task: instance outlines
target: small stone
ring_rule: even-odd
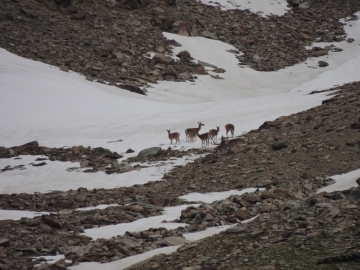
[[[323,61],[319,61],[318,64],[319,67],[325,67],[329,65],[327,62]]]

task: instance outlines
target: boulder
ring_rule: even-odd
[[[150,148],[144,149],[139,152],[138,156],[141,157],[153,157],[159,155],[161,152],[161,147],[152,147]]]

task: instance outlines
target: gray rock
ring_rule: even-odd
[[[349,191],[348,196],[347,196],[349,200],[359,201],[360,199],[360,191],[359,187],[357,188],[351,188]],[[357,181],[358,183],[359,178]]]
[[[80,164],[80,168],[84,168],[89,166],[89,161],[87,160],[83,160]]]
[[[318,64],[319,67],[325,67],[329,65],[327,62],[323,61],[319,61]]]
[[[272,181],[270,180],[261,180],[263,181],[259,181],[256,185],[256,187],[262,188],[266,187],[271,186]]]
[[[48,269],[48,267],[49,265],[45,263],[41,263],[41,264],[34,265],[34,269],[33,267],[34,270],[39,270]]]
[[[198,245],[197,243],[193,243],[189,245],[185,245],[178,248],[177,251],[180,252],[180,253],[185,251],[188,250],[192,249],[198,246]]]
[[[299,8],[303,9],[307,9],[310,7],[305,3],[301,3],[299,6]]]
[[[258,270],[275,270],[276,269],[275,266],[269,265],[267,266],[263,266],[258,268]]]
[[[85,257],[83,256],[87,254],[92,250],[93,246],[93,244],[91,243],[85,246],[74,246],[69,248],[71,248],[73,252],[75,252],[77,256],[81,258],[81,257]]]
[[[183,72],[185,73],[181,73],[177,76],[180,78],[184,80],[186,80],[190,79],[190,74],[187,72]]]
[[[298,209],[301,207],[301,201],[299,200],[292,200],[294,201],[290,201],[285,204],[282,208],[283,211],[289,209],[293,210]]]
[[[206,38],[213,39],[217,39],[215,35],[212,33],[208,31],[204,31],[200,33]]]
[[[189,185],[188,189],[197,189],[197,186],[193,184]]]
[[[102,71],[103,69],[101,67],[95,66],[91,66],[92,70],[97,71]]]
[[[212,215],[208,214],[204,217],[205,222],[206,221],[210,221],[214,220],[214,217]]]
[[[163,236],[159,234],[151,234],[153,235],[148,235],[147,238],[152,240],[153,241],[160,239],[163,239]]]
[[[4,246],[8,244],[9,244],[9,239],[5,238],[0,238],[0,246]]]
[[[140,269],[141,269],[141,266],[144,266],[148,264],[151,259],[152,261],[152,258],[147,259],[145,260],[132,265],[124,269],[125,270]]]
[[[155,53],[154,57],[153,58],[155,61],[155,63],[165,64],[169,64],[174,60],[169,56],[167,56],[163,54],[159,53]]]
[[[205,62],[199,60],[198,63],[200,65],[206,67],[216,68],[218,67],[209,63]]]
[[[133,248],[141,246],[141,240],[134,239],[126,237],[123,238],[119,241],[124,245],[129,246],[127,247]]]
[[[279,141],[271,145],[271,148],[274,150],[280,150],[284,148],[287,148],[288,146],[288,145],[287,141]]]
[[[159,155],[161,151],[161,147],[150,147],[152,148],[143,149],[143,150],[139,152],[138,156],[141,157],[151,157]]]
[[[262,58],[257,55],[254,55],[253,57],[253,61],[257,63],[260,63],[262,60]]]
[[[168,244],[173,246],[177,246],[182,245],[186,243],[190,243],[192,242],[181,237],[166,237],[165,239],[164,237],[164,242]]]
[[[248,229],[248,227],[246,226],[238,225],[227,229],[226,232],[226,233],[230,233],[239,234],[247,231]]]
[[[113,246],[113,248],[119,251],[128,256],[132,255],[131,254],[128,248],[120,245],[116,245],[118,246]]]
[[[134,205],[138,205],[143,207],[146,208],[154,209],[158,211],[164,211],[164,209],[165,208],[154,205],[141,202],[136,202],[132,204]]]
[[[121,162],[120,165],[120,171],[121,173],[126,172],[132,171],[134,168],[135,167],[131,166],[126,162]]]

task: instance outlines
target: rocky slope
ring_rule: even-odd
[[[163,31],[192,36],[203,36],[207,38],[218,39],[233,45],[245,55],[239,57],[239,65],[247,65],[259,71],[274,71],[303,61],[308,57],[325,55],[332,47],[316,48],[308,51],[303,48],[315,41],[337,42],[347,38],[342,25],[338,20],[352,15],[355,11],[360,10],[360,5],[358,1],[345,0],[307,1],[300,5],[299,1],[289,1],[289,12],[283,16],[270,16],[265,18],[245,10],[220,11],[220,7],[207,6],[197,1],[129,0],[96,0],[91,1],[75,0],[3,0],[0,4],[0,46],[18,55],[40,61],[60,67],[64,71],[72,70],[83,74],[90,80],[96,79],[101,82],[119,83],[121,88],[144,94],[140,87],[162,80],[180,81],[196,79],[196,75],[207,74],[202,64],[195,64],[188,60],[192,57],[187,53],[178,56],[179,60],[175,62],[168,55],[172,53],[171,46],[180,46],[175,42],[162,37]],[[149,59],[149,52],[157,53],[153,59]]]

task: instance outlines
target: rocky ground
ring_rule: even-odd
[[[264,123],[259,128],[230,141],[226,149],[212,150],[205,156],[183,166],[178,166],[164,176],[165,181],[157,181],[125,188],[88,190],[84,188],[64,192],[58,191],[42,194],[1,194],[0,199],[1,209],[21,209],[51,211],[55,213],[31,219],[25,218],[19,221],[1,220],[0,264],[3,270],[36,265],[40,260],[31,261],[32,256],[50,255],[60,251],[74,264],[85,261],[95,261],[108,262],[144,252],[156,248],[171,245],[171,239],[180,242],[184,233],[199,231],[209,227],[230,224],[239,224],[235,228],[205,240],[184,246],[172,255],[156,257],[137,269],[222,269],[345,269],[358,269],[359,252],[358,239],[360,189],[356,188],[343,192],[314,194],[316,190],[334,182],[329,176],[343,173],[359,168],[360,144],[359,135],[360,83],[353,83],[328,90],[329,98],[321,105],[312,109]],[[223,191],[233,189],[241,189],[247,187],[259,187],[260,191],[240,196],[232,196],[228,199],[185,209],[176,221],[186,222],[188,226],[172,230],[160,228],[117,236],[116,240],[98,239],[94,241],[80,234],[85,229],[112,224],[125,223],[149,216],[159,215],[164,206],[185,204],[178,196],[192,192]],[[77,207],[104,204],[120,204],[103,210],[74,211]],[[23,147],[3,148],[4,158],[12,152],[26,154]],[[129,163],[147,161],[152,157],[139,157],[127,159]],[[251,223],[241,225],[242,220],[257,216]],[[58,267],[66,268],[65,262],[60,260]],[[158,153],[168,153],[167,158],[172,158],[170,150]],[[174,152],[174,156],[190,154]],[[154,160],[167,157],[159,154]],[[46,149],[31,143],[37,149]],[[89,157],[94,150],[87,149]],[[109,155],[104,149],[101,155]]]
[[[202,36],[223,41],[233,45],[245,55],[238,56],[239,65],[247,65],[259,71],[274,71],[303,61],[308,57],[315,57],[324,55],[335,48],[330,46],[322,48],[318,47],[311,50],[305,50],[305,46],[317,41],[336,42],[347,39],[343,26],[338,20],[350,16],[360,8],[360,2],[351,0],[313,0],[305,1],[289,0],[289,12],[282,16],[270,16],[266,18],[245,10],[221,11],[220,7],[208,6],[196,1],[132,0],[94,0],[90,1],[78,0],[3,0],[0,4],[0,46],[18,55],[57,66],[65,71],[72,70],[85,75],[88,79],[119,84],[119,87],[145,95],[147,85],[161,80],[180,81],[196,79],[197,75],[206,74],[205,63],[194,64],[190,60],[191,56],[187,51],[177,56],[179,61],[175,61],[168,55],[172,54],[172,46],[180,46],[175,42],[162,37],[162,31],[188,36]],[[149,59],[149,52],[156,53],[153,59]],[[220,66],[214,72],[223,72]],[[327,62],[319,65],[326,66]]]

